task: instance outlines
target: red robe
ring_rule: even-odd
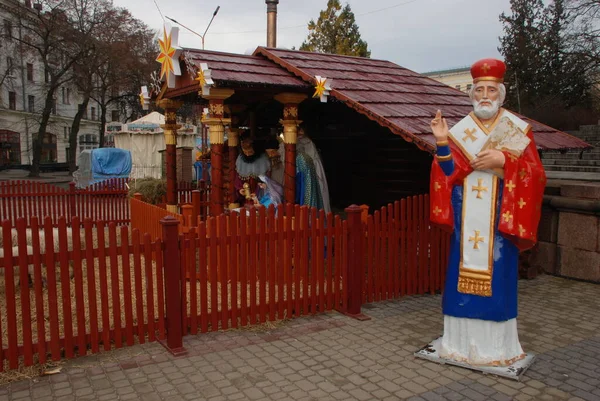
[[[517,157],[505,151],[504,182],[501,210],[497,229],[517,246],[520,251],[530,249],[537,241],[537,231],[541,213],[541,208],[546,180],[545,172],[537,151],[531,131],[526,134],[532,140],[521,156]],[[445,175],[435,157],[431,168],[430,190],[430,214],[432,223],[437,224],[447,231],[452,232],[454,228],[454,218],[451,197],[453,187],[457,185],[463,185],[464,178],[473,171],[467,158],[458,147],[450,140],[450,147],[455,169],[449,177]]]

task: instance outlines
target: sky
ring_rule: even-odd
[[[355,15],[362,39],[368,43],[372,58],[388,60],[420,73],[469,66],[478,59],[489,57],[502,58],[497,50],[502,30],[499,14],[510,11],[509,0],[342,0],[342,4],[349,4]],[[199,34],[204,32],[216,7],[221,6],[205,37],[205,49],[236,53],[251,53],[257,46],[266,45],[266,5],[264,0],[113,0],[114,5],[129,9],[135,17],[143,21],[153,29],[160,30],[164,24],[161,15],[171,17]],[[320,11],[326,8],[327,0],[280,0],[278,11],[277,47],[284,48],[299,47],[308,34],[307,24],[310,19],[317,19]],[[180,47],[202,48],[201,38],[180,27],[179,42]]]

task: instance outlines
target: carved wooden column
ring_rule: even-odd
[[[165,124],[161,125],[163,129],[164,133],[166,149],[165,150],[167,189],[167,203],[166,207],[169,212],[178,213],[177,181],[176,160],[177,128],[178,130],[181,126],[176,123],[176,111],[181,107],[182,103],[171,99],[163,99],[158,102],[159,106],[165,110]]]
[[[225,125],[230,123],[230,119],[224,119],[224,100],[232,95],[235,91],[228,89],[216,89],[212,88],[209,95],[203,95],[203,97],[209,100],[209,114],[202,120],[203,124],[207,124],[209,128],[209,140],[211,148],[211,181],[210,204],[210,214],[214,216],[222,214],[224,210],[223,206],[224,202],[223,195],[223,163],[224,137]]]
[[[236,167],[236,161],[238,157],[239,135],[239,115],[246,107],[245,105],[238,104],[234,105],[229,105],[229,109],[231,118],[231,124],[228,132],[229,170],[230,191],[229,196],[229,208],[232,209],[240,206],[236,202],[239,195],[235,189]]]
[[[284,172],[284,194],[285,202],[290,203],[295,203],[296,193],[296,157],[297,127],[302,121],[298,119],[298,104],[308,97],[308,95],[296,93],[283,93],[275,96],[276,100],[284,104],[283,118],[280,122],[284,128],[283,132],[284,136],[285,159]]]

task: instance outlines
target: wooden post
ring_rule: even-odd
[[[69,212],[70,214],[69,219],[74,219],[72,218],[76,216],[76,195],[75,182],[70,182],[69,185]]]
[[[229,164],[229,177],[230,185],[229,208],[232,209],[240,206],[236,204],[236,200],[238,196],[236,189],[235,191],[236,165],[236,161],[238,156],[239,134],[239,128],[230,128],[228,136]]]
[[[177,137],[177,131],[181,126],[177,124],[176,117],[176,111],[181,107],[182,103],[171,99],[163,99],[157,104],[165,110],[165,124],[161,125],[164,131],[166,150],[165,148],[166,159],[167,197],[166,208],[169,212],[178,213],[177,190],[176,149]]]
[[[203,95],[203,97],[209,100],[209,114],[201,122],[209,127],[209,140],[211,148],[211,201],[210,214],[214,216],[219,215],[223,213],[223,167],[224,135],[225,125],[232,121],[228,118],[224,118],[224,100],[233,95],[234,91],[230,89],[211,89],[209,95]]]
[[[174,355],[182,355],[188,352],[183,347],[183,332],[182,328],[183,322],[182,306],[180,256],[179,243],[179,220],[171,216],[167,216],[160,220],[163,232],[163,242],[164,246],[163,257],[164,279],[166,310],[167,334],[166,342],[161,342],[166,349]]]
[[[346,285],[348,289],[348,308],[346,314],[359,320],[369,320],[369,317],[361,313],[362,295],[362,291],[364,276],[364,259],[363,238],[365,233],[361,219],[362,209],[356,205],[351,205],[345,209],[347,216],[348,225],[347,258],[348,267],[345,286]]]
[[[193,206],[190,204],[183,204],[181,208],[182,212],[181,214],[183,215],[184,227],[191,227],[193,224],[192,216],[193,214]]]
[[[280,122],[284,128],[283,134],[284,134],[285,159],[284,172],[284,197],[286,203],[295,203],[296,193],[296,185],[295,181],[296,173],[296,157],[297,127],[302,121],[298,119],[298,104],[308,97],[307,95],[299,93],[282,93],[275,96],[276,100],[284,104],[283,118]]]

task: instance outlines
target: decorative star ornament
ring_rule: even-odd
[[[315,77],[316,81],[315,88],[315,93],[313,94],[313,98],[319,97],[321,102],[327,102],[327,98],[331,89],[332,80],[327,78],[316,75]]]
[[[211,71],[206,63],[201,63],[198,71],[195,80],[199,82],[199,85],[202,91],[202,95],[210,95],[210,88],[215,84],[211,77]]]
[[[162,64],[160,75],[161,80],[167,81],[168,88],[175,88],[175,77],[181,75],[181,71],[179,63],[179,57],[182,51],[182,50],[178,45],[178,38],[179,28],[170,26],[169,24],[165,24],[164,29],[164,35],[162,39],[159,38],[160,53],[156,60],[158,62]]]
[[[139,95],[139,100],[143,110],[149,110],[150,100],[150,98],[147,86],[141,86],[141,91]]]

